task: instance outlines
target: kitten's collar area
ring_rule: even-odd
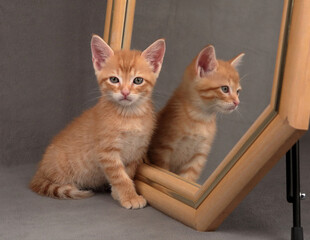
[[[195,121],[204,122],[209,122],[214,121],[216,117],[216,113],[210,109],[198,109],[192,104],[186,103],[188,104],[184,104],[184,109],[189,118]]]
[[[117,108],[117,113],[122,116],[125,117],[137,117],[142,116],[146,114],[148,109],[146,106],[141,106],[123,105],[118,105]]]
[[[117,113],[124,117],[128,117],[137,116],[137,117],[145,115],[149,109],[148,105],[150,105],[148,103],[143,100],[146,100],[142,98],[138,99],[135,100],[130,98],[130,96],[128,97],[123,97],[116,102],[113,103],[115,104],[117,111]]]

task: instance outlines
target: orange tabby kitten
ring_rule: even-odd
[[[158,115],[158,124],[151,141],[151,143],[148,154],[151,162],[163,168],[173,172],[191,181],[196,181],[200,175],[202,169],[205,164],[209,152],[216,132],[216,115],[218,112],[229,113],[236,109],[239,103],[238,95],[240,90],[239,75],[235,68],[240,62],[244,54],[239,55],[233,59],[227,62],[216,59],[215,50],[213,46],[209,45],[203,49],[187,68],[184,75],[182,82],[164,108]]]
[[[99,36],[93,35],[91,42],[92,58],[95,71],[102,96],[97,104],[77,118],[55,137],[47,148],[39,167],[30,185],[31,189],[39,194],[62,199],[79,199],[92,196],[93,192],[88,189],[94,189],[108,182],[110,182],[113,198],[118,200],[122,206],[128,209],[143,208],[146,204],[146,200],[141,196],[137,195],[132,179],[134,177],[137,166],[141,163],[142,156],[146,153],[149,142],[154,129],[155,120],[151,98],[151,93],[161,68],[165,51],[165,43],[163,39],[158,40],[141,53],[140,51],[130,50],[113,51]]]

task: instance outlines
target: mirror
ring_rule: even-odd
[[[228,60],[242,52],[246,53],[242,64],[239,68],[242,90],[240,94],[240,104],[237,110],[230,114],[217,114],[217,133],[205,166],[198,181],[200,184],[204,183],[233,147],[267,106],[270,102],[278,43],[283,7],[283,0],[271,1],[250,1],[246,0],[230,1],[208,1],[202,0],[196,1],[178,0],[145,1],[137,0],[136,5],[131,45],[132,49],[143,49],[150,43],[159,38],[166,38],[167,49],[162,70],[153,94],[154,103],[157,110],[161,109],[181,82],[184,70],[204,47],[209,44],[214,45],[216,53],[218,59]]]
[[[212,159],[220,159],[212,168],[209,160],[204,176],[208,179],[201,178],[202,185],[185,180],[177,175],[150,164],[142,163],[136,173],[135,184],[137,191],[145,197],[150,205],[170,216],[199,231],[215,230],[262,178],[308,129],[310,112],[308,104],[310,100],[310,88],[305,87],[309,78],[310,50],[310,2],[305,0],[263,1],[234,1],[233,4],[227,1],[200,1],[201,5],[176,0],[172,1],[138,1],[134,20],[144,23],[138,28],[134,27],[134,32],[132,48],[142,48],[157,38],[166,36],[168,50],[163,68],[154,97],[158,109],[162,107],[176,86],[185,68],[196,54],[208,43],[214,43],[218,58],[226,60],[244,51],[247,55],[240,70],[241,76],[246,76],[242,82],[243,92],[240,97],[243,104],[239,106],[242,114],[223,116],[219,121],[219,129],[240,130],[230,137],[223,149],[217,142],[221,142],[220,135],[227,142],[227,133],[219,133],[216,141],[213,145]],[[115,49],[130,48],[133,18],[136,0],[124,0],[120,1],[108,0],[104,39]],[[189,21],[199,19],[199,14],[194,13],[204,10],[203,4],[207,4],[211,14],[204,14],[203,21],[195,21],[192,26]],[[200,36],[205,32],[193,30],[199,22],[211,32],[203,40]],[[225,31],[215,32],[215,24],[223,24]],[[243,121],[244,125],[238,128],[230,126]],[[182,29],[188,26],[190,34],[186,34]],[[221,152],[217,153],[215,145],[219,145]],[[246,23],[256,25],[248,29]],[[181,46],[192,46],[192,50]],[[231,7],[224,11],[226,5]],[[240,32],[231,30],[239,28]],[[234,17],[231,13],[240,14]],[[279,25],[282,11],[281,26]],[[251,40],[257,43],[253,46]],[[220,15],[221,10],[226,14]],[[178,68],[183,68],[181,72]]]

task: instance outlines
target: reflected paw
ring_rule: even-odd
[[[121,204],[124,208],[129,209],[137,209],[142,208],[146,206],[147,202],[144,197],[137,195],[133,197],[132,198],[121,201]]]

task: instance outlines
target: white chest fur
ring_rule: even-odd
[[[211,147],[216,129],[215,121],[210,124],[202,125],[201,123],[200,125],[196,124],[191,126],[186,126],[183,130],[179,130],[185,133],[181,135],[180,134],[180,138],[176,138],[173,147],[174,150],[170,158],[171,165],[172,171],[176,170],[181,166],[187,163],[197,154],[205,155],[207,157]]]
[[[146,122],[139,118],[139,120],[135,119],[135,121],[127,121],[122,124],[119,139],[122,160],[124,164],[134,161],[140,160],[143,155],[146,151],[149,144],[151,133],[152,126],[153,122],[149,118]]]
[[[190,160],[193,156],[194,155],[198,153],[205,154],[209,151],[209,147],[206,143],[206,138],[202,136],[196,135],[192,135],[190,136],[186,136],[182,138],[177,142],[176,141],[175,149],[171,157],[171,162],[172,160],[174,166],[177,167],[180,165],[182,165]]]
[[[120,139],[121,151],[121,156],[124,163],[125,164],[132,161],[139,160],[146,151],[147,147],[149,143],[149,138],[150,138],[144,131],[144,133],[140,131],[125,131],[127,132],[122,132]]]

